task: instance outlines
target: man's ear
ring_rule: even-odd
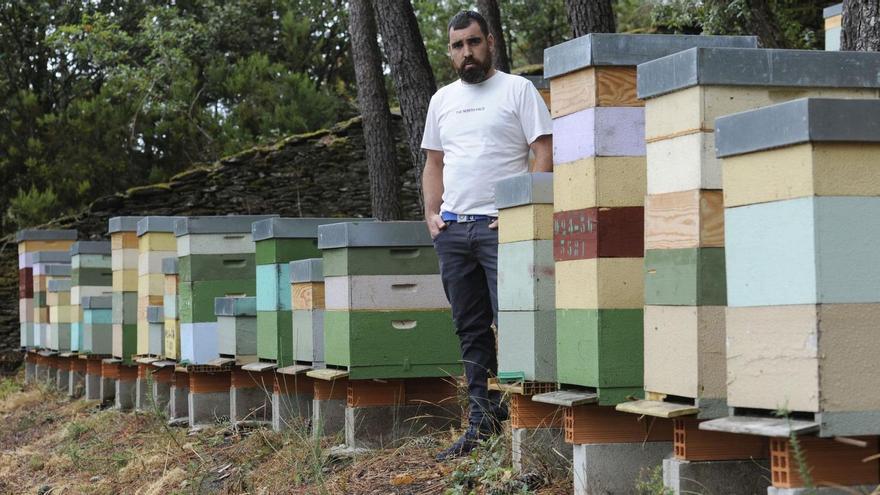
[[[494,36],[490,33],[487,37],[487,41],[490,51],[494,51],[495,47],[495,40]]]

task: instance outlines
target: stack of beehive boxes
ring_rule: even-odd
[[[70,265],[49,265],[45,270],[47,289],[47,303],[49,310],[49,324],[48,339],[46,347],[50,350],[58,352],[65,352],[70,351],[71,333],[70,329],[71,321],[71,307],[70,294],[71,280],[70,276],[71,270]]]
[[[256,306],[257,299],[253,297],[217,297],[215,301],[215,314],[217,321],[219,342],[218,347],[219,355],[224,358],[241,359],[247,360],[256,357],[256,337],[257,333]]]
[[[83,314],[83,335],[81,353],[103,357],[110,356],[112,352],[112,296],[87,296],[82,298],[81,302]]]
[[[823,9],[824,24],[825,34],[824,32],[825,48],[826,51],[839,51],[841,42],[842,16],[843,4],[839,3]]]
[[[42,251],[34,253],[33,259],[34,289],[34,319],[35,323],[34,332],[35,348],[50,349],[50,309],[48,303],[48,282],[50,278],[48,272],[53,271],[58,276],[66,272],[69,278],[70,262],[70,256],[69,251]]]
[[[109,220],[109,232],[111,239],[112,301],[112,356],[120,360],[129,365],[137,351],[138,262],[138,247],[137,224],[143,217],[126,216],[128,217],[114,217]]]
[[[324,325],[325,291],[323,271],[323,263],[321,258],[310,258],[291,262],[290,267],[291,300],[293,328],[294,359],[296,363],[306,365],[315,369],[324,368]]]
[[[163,313],[165,321],[164,326],[164,334],[163,357],[170,360],[180,360],[180,325],[178,311],[178,261],[176,253],[171,257],[167,257],[162,260],[162,270],[164,277],[163,302]]]
[[[80,241],[73,244],[70,249],[71,259],[71,351],[84,352],[85,344],[84,340],[82,299],[86,297],[111,296],[112,290],[111,252],[109,242],[103,241]]]
[[[20,346],[30,349],[36,347],[34,324],[35,320],[35,304],[33,263],[34,253],[38,251],[68,251],[77,236],[76,230],[52,230],[48,231],[30,230],[18,231],[15,239],[18,245],[19,285],[19,310],[20,332]],[[28,366],[28,370],[32,371],[32,367]]]
[[[648,142],[648,197],[646,205],[645,314],[645,389],[656,397],[675,396],[694,399],[703,418],[726,414],[726,383],[724,370],[726,285],[725,266],[721,163],[714,157],[714,118],[807,94],[877,98],[879,85],[872,65],[880,62],[877,54],[783,50],[696,48],[639,65],[638,95],[646,100],[646,138]]]
[[[260,361],[274,362],[280,369],[294,364],[293,347],[291,293],[289,263],[293,261],[321,256],[317,246],[317,230],[319,225],[352,220],[347,219],[297,218],[275,218],[253,223],[253,233],[256,244],[256,252],[258,291],[257,296],[258,326],[257,351]]]
[[[207,364],[219,358],[217,324],[214,312],[214,298],[229,296],[256,296],[255,247],[251,232],[251,224],[269,216],[216,216],[212,217],[193,217],[178,219],[175,224],[179,265],[178,313],[181,330],[180,360],[193,365]]]
[[[138,249],[138,308],[137,331],[137,356],[159,357],[163,354],[164,340],[164,331],[153,325],[154,332],[149,331],[151,327],[148,316],[148,307],[153,306],[162,306],[164,300],[165,276],[162,270],[163,259],[177,256],[176,239],[174,233],[174,223],[177,217],[146,216],[137,223]]]
[[[727,369],[728,401],[736,410],[788,411],[814,417],[813,427],[822,437],[867,435],[864,447],[840,444],[830,439],[801,439],[801,445],[817,485],[878,485],[877,436],[880,432],[880,398],[872,391],[880,387],[880,372],[875,364],[880,348],[875,326],[880,314],[880,253],[876,248],[880,240],[877,218],[880,210],[880,100],[808,99],[793,101],[721,118],[717,122],[718,157],[723,157],[728,283]],[[773,486],[779,488],[804,487],[787,432],[771,440]]]

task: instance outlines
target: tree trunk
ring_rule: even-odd
[[[437,89],[436,84],[424,44],[410,0],[374,0],[377,24],[382,38],[384,50],[389,64],[396,91],[407,136],[416,176],[417,184],[421,185],[421,171],[425,161],[425,155],[421,149],[421,144],[427,111],[431,97]]]
[[[382,71],[382,62],[377,39],[377,30],[371,0],[349,0],[351,48],[358,93],[358,101],[362,117],[367,162],[369,174],[372,211],[374,218],[383,221],[402,219],[399,197],[400,193],[400,179],[396,159],[395,145],[392,130],[392,123]]]
[[[495,68],[503,72],[510,73],[510,62],[502,29],[500,10],[497,0],[477,0],[477,6],[478,10],[486,20],[490,31],[495,41],[495,49],[493,57],[493,61]]]
[[[616,19],[612,6],[613,0],[565,0],[565,2],[573,37],[579,37],[591,33],[612,33],[616,31]]]
[[[880,51],[880,0],[843,0],[841,39],[841,50],[854,51]]]

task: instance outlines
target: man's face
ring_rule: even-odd
[[[492,68],[492,50],[494,46],[494,39],[490,34],[487,38],[480,29],[479,24],[473,20],[466,28],[457,30],[449,29],[449,51],[453,67],[463,81],[473,84],[481,82],[486,79]]]

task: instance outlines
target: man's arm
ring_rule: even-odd
[[[443,163],[444,155],[443,151],[425,149],[427,157],[422,176],[422,187],[424,199],[425,211],[425,219],[429,229],[430,234],[432,238],[436,237],[446,226],[440,215],[440,208],[442,203],[443,187]]]
[[[552,145],[552,135],[547,134],[539,137],[529,145],[535,158],[532,172],[553,172]]]

